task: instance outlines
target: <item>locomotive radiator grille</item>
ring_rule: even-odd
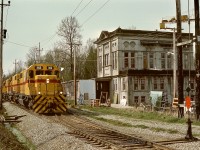
[[[56,96],[37,95],[34,100],[33,106],[32,109],[33,107],[34,112],[39,113],[59,113],[66,112],[67,108],[67,104],[65,102],[65,97],[60,95]]]

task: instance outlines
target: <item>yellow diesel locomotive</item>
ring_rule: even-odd
[[[34,112],[44,114],[54,113],[56,114],[66,112],[67,109],[66,98],[63,94],[63,89],[61,83],[60,76],[60,72],[58,67],[52,64],[35,64],[33,65],[8,79],[3,82],[3,90],[2,88],[4,98],[15,102],[25,106],[26,107],[30,109],[33,109]]]

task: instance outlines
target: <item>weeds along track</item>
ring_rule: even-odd
[[[92,145],[106,149],[124,150],[139,149],[148,149],[171,150],[171,148],[169,148],[161,144],[160,144],[153,142],[148,141],[136,136],[132,136],[125,134],[112,130],[106,128],[98,125],[92,122],[86,118],[78,115],[73,114],[69,114],[67,115],[55,116],[51,116],[48,118],[54,122],[59,123],[71,129],[72,130],[68,133],[76,137],[86,141],[88,143]]]
[[[22,146],[19,142],[16,142],[16,140],[12,139],[11,138],[10,134],[9,136],[8,133],[4,131],[6,129],[1,129],[0,136],[0,142],[1,140],[0,145],[0,149],[3,150],[13,149],[18,150],[25,150],[26,148]]]

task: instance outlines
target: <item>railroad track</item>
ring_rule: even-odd
[[[146,149],[167,150],[171,150],[173,149],[169,148],[161,143],[152,142],[141,138],[136,136],[133,136],[122,133],[103,127],[92,122],[86,118],[85,117],[72,114],[68,114],[70,115],[52,116],[48,118],[54,122],[62,124],[66,126],[72,130],[68,133],[76,137],[86,141],[87,143],[106,149],[123,150],[142,149]]]
[[[135,135],[128,135],[123,133],[117,132],[119,131],[109,129],[99,125],[91,121],[82,115],[77,115],[80,113],[73,112],[65,115],[57,116],[48,116],[36,114],[30,110],[24,109],[28,112],[32,114],[43,118],[43,117],[49,120],[50,121],[57,123],[62,124],[70,129],[72,129],[68,133],[78,138],[86,141],[86,143],[100,147],[104,149],[126,150],[139,149],[143,149],[143,150],[147,149],[166,150],[172,150],[172,148],[166,147],[171,144],[190,142],[190,141],[183,139],[178,139],[166,141],[149,141]]]

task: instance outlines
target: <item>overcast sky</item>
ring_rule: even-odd
[[[167,19],[176,15],[176,0],[11,0],[11,6],[4,7],[4,28],[8,30],[7,38],[4,43],[3,54],[3,65],[4,73],[11,72],[14,68],[14,63],[15,59],[25,61],[26,55],[31,47],[38,46],[40,41],[41,48],[43,48],[43,55],[48,50],[53,48],[58,38],[56,35],[57,30],[61,20],[72,15],[76,17],[79,23],[82,27],[83,45],[89,38],[94,39],[98,38],[102,30],[112,31],[119,27],[124,28],[136,27],[139,30],[150,30],[154,31],[159,28],[159,24],[163,17]],[[181,8],[182,14],[188,14],[188,0],[181,0]],[[193,14],[194,7],[193,0],[190,0],[190,10]],[[188,24],[184,25],[184,31],[188,31]],[[4,4],[9,2],[4,0]],[[172,27],[176,25],[168,25]]]

